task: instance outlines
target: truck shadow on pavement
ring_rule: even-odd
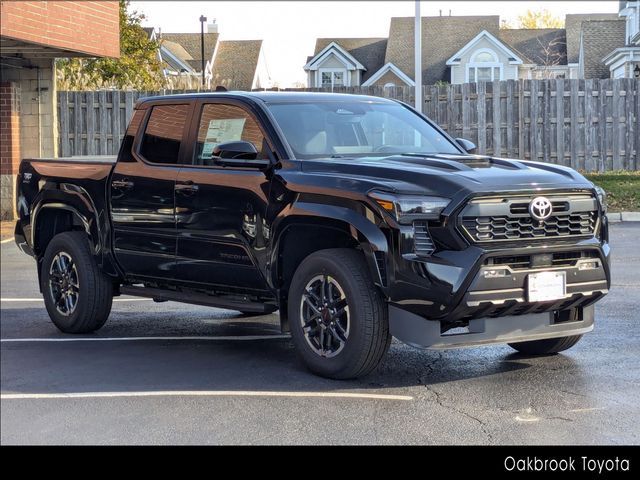
[[[548,358],[529,358],[511,353],[507,346],[488,347],[440,352],[415,349],[394,340],[387,355],[377,370],[365,377],[350,381],[337,381],[318,377],[309,372],[297,357],[290,338],[280,336],[276,316],[244,318],[231,314],[221,319],[203,315],[188,328],[162,328],[150,318],[145,319],[138,314],[135,328],[125,329],[117,324],[127,316],[115,311],[113,317],[99,333],[79,337],[92,338],[188,336],[190,339],[177,339],[41,342],[2,342],[2,393],[45,393],[192,390],[311,391],[374,390],[449,383],[485,377],[506,375],[548,362]],[[27,335],[18,335],[3,328],[3,338],[52,338],[77,339],[79,336],[60,334],[40,307],[2,311],[3,315],[19,311],[20,317],[33,319]],[[570,357],[559,355],[553,358],[553,369],[581,370]],[[193,338],[203,335],[221,337],[261,336],[253,340]],[[261,338],[272,334],[275,338]]]

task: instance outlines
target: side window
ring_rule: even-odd
[[[170,164],[177,164],[179,152],[189,106],[185,104],[178,105],[162,105],[154,106],[153,108],[145,130],[140,149],[140,154],[148,161],[153,163]]]
[[[145,110],[135,110],[133,116],[130,121],[121,145],[119,156],[119,162],[134,162],[136,161],[132,154],[133,144],[138,133],[146,112]]]
[[[264,136],[257,121],[249,112],[235,105],[213,104],[205,104],[202,109],[198,130],[197,142],[194,151],[194,165],[213,165],[212,156],[214,148],[221,143],[241,140],[251,142],[259,152],[258,158],[263,158],[263,148]]]

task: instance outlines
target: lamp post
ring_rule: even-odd
[[[201,23],[201,57],[202,79],[202,85],[204,88],[205,84],[205,68],[204,45],[204,25],[207,20],[207,18],[203,15],[201,15],[199,19]]]
[[[415,67],[415,108],[422,114],[422,65],[421,61],[422,45],[422,37],[420,5],[420,0],[415,0],[415,18],[414,31],[415,35],[414,39]]]

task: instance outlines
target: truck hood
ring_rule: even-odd
[[[325,175],[339,178],[343,184],[355,182],[362,188],[373,188],[400,193],[436,195],[452,197],[477,192],[485,192],[593,188],[592,184],[577,172],[570,168],[546,163],[506,159],[486,156],[441,154],[427,155],[410,154],[384,157],[332,158],[301,161],[301,170],[307,174]]]

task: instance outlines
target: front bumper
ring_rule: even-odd
[[[442,333],[440,322],[427,320],[414,314],[393,306],[389,306],[389,319],[390,333],[395,337],[405,343],[419,348],[438,349],[448,349],[537,340],[579,335],[589,332],[594,329],[594,305],[576,309],[575,316],[569,320],[560,321],[559,317],[552,312],[492,318],[482,318],[470,320],[467,328],[459,332],[453,331]]]

